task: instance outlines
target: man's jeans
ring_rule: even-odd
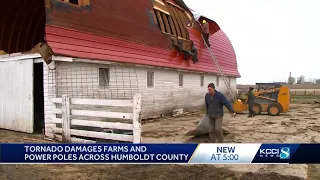
[[[223,122],[223,117],[213,118],[209,116],[208,119],[209,117],[209,134],[210,140],[212,143],[216,143],[217,138],[219,143],[222,143],[224,138],[223,135],[223,130],[222,126]]]

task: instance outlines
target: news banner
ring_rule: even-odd
[[[35,164],[39,163],[44,164],[107,164],[107,163],[114,164],[252,164],[256,163],[263,164],[293,164],[320,163],[320,144],[0,144],[0,164]]]

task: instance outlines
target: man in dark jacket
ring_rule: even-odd
[[[210,141],[214,143],[215,143],[218,138],[219,143],[223,143],[223,131],[222,127],[224,111],[223,113],[223,105],[227,107],[230,112],[231,113],[232,113],[234,118],[236,114],[233,109],[231,104],[223,94],[215,90],[215,85],[211,82],[208,86],[208,93],[205,95],[206,113],[209,119],[209,133]]]
[[[248,93],[248,100],[247,104],[248,102],[249,116],[247,117],[254,117],[254,115],[255,115],[253,110],[252,107],[253,109],[254,99],[254,91],[253,93],[254,88],[250,87]]]

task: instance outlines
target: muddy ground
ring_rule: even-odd
[[[118,180],[127,179],[153,179],[157,180],[170,179],[178,180],[182,179],[195,180],[209,179],[216,180],[234,180],[238,179],[249,180],[291,180],[308,179],[313,180],[320,179],[320,168],[316,165],[214,165],[0,165],[0,179],[20,180],[24,179],[43,180],[47,179],[56,180],[61,179],[65,180],[72,179],[114,179]],[[262,115],[251,118],[247,118],[247,114],[239,115],[232,119],[227,113],[225,116],[225,127],[230,133],[225,136],[226,143],[275,143],[279,142],[288,143],[301,143],[320,142],[320,127],[318,122],[320,119],[320,105],[314,104],[293,104],[290,112],[277,117],[271,117],[266,115]],[[199,112],[180,117],[172,118],[164,118],[146,122],[143,126],[143,141],[149,143],[166,142],[170,143],[191,142],[208,142],[208,137],[206,136],[195,138],[191,138],[184,136],[186,132],[196,126],[203,114]],[[0,142],[48,142],[39,135],[32,135],[2,130],[0,130]]]

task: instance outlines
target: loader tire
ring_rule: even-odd
[[[252,106],[252,110],[255,116],[256,115],[260,115],[262,111],[262,108],[260,104],[254,103]]]
[[[271,104],[268,108],[268,114],[272,116],[279,116],[281,112],[281,105],[277,104]]]

